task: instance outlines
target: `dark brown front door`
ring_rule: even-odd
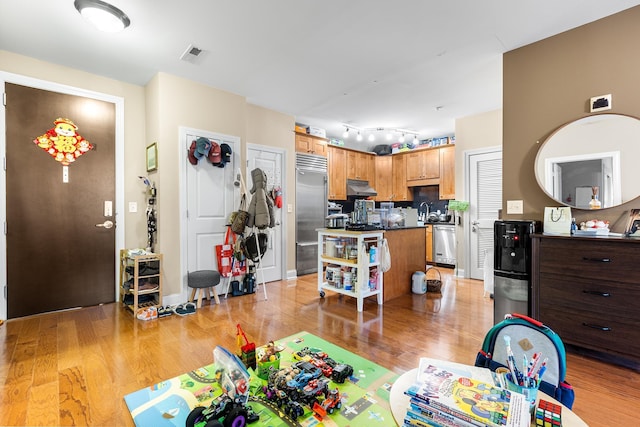
[[[8,318],[115,301],[115,228],[95,227],[107,220],[116,221],[114,216],[105,216],[105,202],[111,202],[115,214],[115,104],[109,102],[6,83],[7,102],[6,113],[7,297]],[[63,177],[63,165],[32,141],[54,127],[57,118],[68,118],[78,127],[76,132],[96,147],[68,165],[68,180]]]

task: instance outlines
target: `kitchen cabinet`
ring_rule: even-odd
[[[372,186],[375,179],[375,169],[374,156],[367,153],[356,151],[347,150],[347,161],[346,159],[347,168],[346,177],[348,179],[367,180]]]
[[[380,202],[393,200],[393,181],[391,178],[393,175],[393,168],[392,164],[393,160],[391,155],[379,156],[375,157],[375,188],[378,195],[373,199]]]
[[[614,363],[640,365],[640,321],[637,314],[637,306],[640,301],[640,271],[637,266],[640,255],[640,241],[628,238],[608,238],[534,235],[532,239],[532,289],[531,304],[532,316],[546,324],[560,336],[564,343],[590,350],[593,355]]]
[[[434,260],[433,255],[433,227],[430,223],[425,226],[425,242],[426,258],[426,262],[433,263]]]
[[[123,248],[120,252],[120,296],[122,304],[136,314],[140,307],[160,306],[162,299],[162,277],[161,272],[162,258],[162,254],[158,254],[150,253],[137,255],[133,252]]]
[[[383,274],[380,268],[379,257],[383,231],[367,231],[363,232],[343,230],[318,229],[318,291],[323,299],[326,290],[356,298],[357,302],[357,312],[363,312],[363,299],[375,295],[380,306],[383,302]],[[329,251],[328,239],[334,241],[339,241],[343,248],[350,247],[355,248],[357,256],[338,257]],[[344,277],[348,274],[350,278],[350,283],[346,283]],[[348,255],[352,252],[348,250],[343,252]],[[370,255],[373,247],[374,255]]]
[[[347,150],[332,146],[328,146],[327,149],[328,171],[328,200],[346,200],[346,154]]]
[[[327,139],[305,134],[295,133],[295,143],[296,151],[311,154],[321,155],[327,157]]]
[[[455,199],[455,146],[452,145],[439,148],[440,166],[439,200],[446,200]]]
[[[440,162],[439,149],[418,149],[405,154],[407,163],[406,174],[407,186],[413,186],[438,185],[440,176]]]
[[[407,186],[406,175],[406,155],[402,154],[400,155],[392,155],[392,167],[393,197],[392,201],[413,201],[413,191]]]

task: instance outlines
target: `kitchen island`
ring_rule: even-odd
[[[318,229],[318,275],[319,291],[329,290],[358,298],[358,308],[361,312],[361,300],[369,296],[377,295],[379,304],[404,295],[412,294],[412,276],[415,271],[426,271],[426,226],[416,226],[414,227],[397,227],[380,230],[362,232],[339,229]],[[371,290],[362,288],[363,294],[358,296],[354,290],[345,290],[343,282],[336,286],[332,276],[331,281],[327,280],[327,267],[333,265],[343,267],[356,267],[356,276],[352,276],[352,280],[362,283],[368,280],[364,274],[366,268],[373,267],[377,268],[379,264],[379,252],[375,263],[369,265],[365,263],[362,268],[357,268],[362,259],[344,259],[345,255],[332,257],[326,243],[327,238],[344,239],[375,236],[381,239],[383,231],[388,244],[391,260],[391,268],[384,274],[379,273],[380,284],[378,289]],[[348,249],[344,247],[340,250],[346,251]]]
[[[385,230],[385,237],[387,240],[391,258],[391,268],[384,275],[384,280],[385,284],[383,296],[383,300],[387,301],[403,295],[411,294],[412,282],[412,274],[417,271],[425,271],[426,267],[426,227],[422,226],[415,227],[406,227],[390,228]]]

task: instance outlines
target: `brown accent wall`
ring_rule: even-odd
[[[506,53],[503,58],[503,208],[505,214],[507,200],[524,200],[524,215],[503,215],[511,219],[542,219],[545,206],[558,206],[539,187],[534,174],[534,162],[540,144],[557,128],[566,123],[589,115],[589,99],[594,96],[612,93],[612,109],[605,112],[625,114],[640,118],[640,5],[611,16]],[[629,208],[640,208],[640,200],[636,199],[618,207],[595,212],[571,209],[578,222],[595,217],[610,220],[612,231],[623,232]],[[640,151],[640,145],[636,152],[622,154],[637,156]]]

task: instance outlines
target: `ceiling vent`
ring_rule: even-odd
[[[203,52],[204,51],[192,45],[189,45],[182,55],[181,55],[180,59],[194,64],[198,62],[200,57]]]

